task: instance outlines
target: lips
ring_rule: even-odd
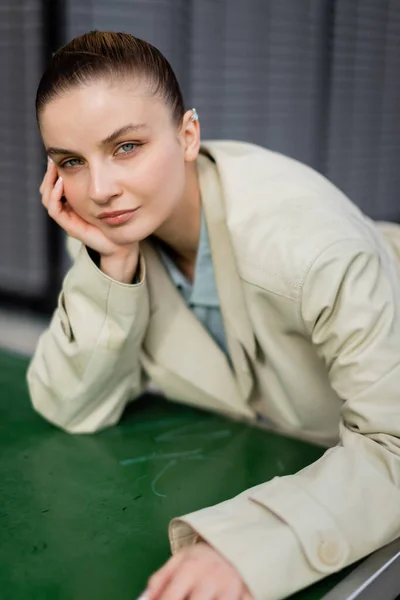
[[[127,223],[135,214],[138,209],[133,209],[129,210],[125,210],[109,212],[104,212],[99,215],[98,218],[108,225],[115,226],[121,225]]]
[[[104,212],[99,215],[98,214],[98,218],[103,219],[116,217],[129,213],[133,212],[137,209],[131,209],[127,210],[123,210],[110,212]]]

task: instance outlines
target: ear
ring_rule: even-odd
[[[184,153],[184,158],[186,162],[192,162],[196,160],[199,152],[200,144],[200,126],[199,119],[193,120],[193,110],[187,110],[184,116],[181,131],[181,138],[183,143]]]

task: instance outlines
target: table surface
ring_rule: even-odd
[[[148,396],[130,404],[119,425],[95,435],[67,435],[47,423],[31,409],[25,381],[27,359],[0,352],[0,587],[3,600],[134,600],[144,588],[147,579],[169,556],[167,526],[171,518],[226,500],[244,490],[278,475],[291,474],[315,460],[324,452],[321,448],[217,416]],[[293,596],[292,600],[318,600],[350,571],[345,570]]]

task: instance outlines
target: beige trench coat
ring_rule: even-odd
[[[27,375],[34,408],[50,421],[70,432],[91,432],[116,423],[127,403],[141,393],[147,377],[171,399],[253,421],[262,414],[279,430],[332,446],[321,459],[295,475],[277,478],[246,491],[234,499],[174,520],[169,527],[173,552],[203,537],[237,567],[256,599],[278,600],[353,562],[400,535],[400,227],[372,223],[342,193],[317,173],[293,160],[249,144],[230,142],[211,142],[203,145],[217,165],[201,155],[198,162],[202,198],[207,222],[217,285],[232,365],[183,302],[149,242],[141,244],[142,279],[138,285],[125,285],[111,280],[96,267],[83,247],[66,277],[52,324],[41,338]]]

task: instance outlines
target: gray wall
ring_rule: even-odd
[[[34,98],[38,81],[43,65],[43,46],[41,1],[37,0],[22,1],[0,0],[0,75],[1,79],[0,110],[0,291],[16,292],[33,296],[41,293],[47,285],[46,216],[41,208],[38,190],[44,167],[43,155],[35,121]]]

